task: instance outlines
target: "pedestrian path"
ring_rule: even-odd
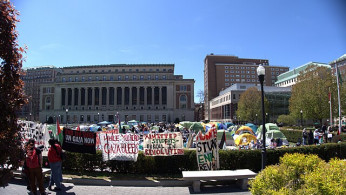
[[[205,186],[200,189],[203,190],[199,193],[194,193],[191,187],[163,187],[159,186],[155,187],[144,187],[122,186],[104,186],[82,185],[76,185],[72,183],[63,183],[64,186],[60,192],[49,191],[47,188],[48,184],[49,183],[45,182],[46,192],[53,195],[94,195],[111,194],[115,194],[124,195],[122,194],[131,195],[144,195],[148,194],[153,195],[177,195],[200,194],[220,194],[243,195],[250,195],[251,193],[245,190],[241,190],[235,186]],[[15,178],[11,180],[8,186],[4,188],[0,188],[0,195],[24,195],[29,193],[23,180]]]

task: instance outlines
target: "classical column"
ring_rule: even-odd
[[[154,101],[155,103],[155,87],[152,87],[152,106],[156,105],[155,104]]]
[[[95,105],[95,95],[96,87],[92,88],[92,103],[91,101],[93,108]],[[94,107],[93,109],[95,109]]]
[[[75,99],[74,96],[75,98],[75,93],[74,88],[71,88],[72,93],[71,104],[72,109],[75,104],[75,100],[74,102]]]
[[[162,106],[162,86],[160,86],[159,89],[159,105]]]
[[[131,108],[132,104],[132,88],[134,87],[129,87],[129,105]]]
[[[144,105],[146,109],[147,103],[147,87],[144,87]]]
[[[140,88],[138,85],[137,90],[137,107],[139,107],[140,103]]]
[[[125,108],[125,87],[121,87],[122,95],[122,100],[121,98],[122,101],[122,105],[121,103],[122,108]]]

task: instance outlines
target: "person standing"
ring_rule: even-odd
[[[51,173],[50,180],[48,188],[50,190],[52,190],[52,187],[55,183],[56,187],[53,189],[59,191],[61,190],[62,174],[62,169],[61,171],[62,163],[61,155],[62,153],[62,149],[58,143],[53,139],[48,140],[50,147],[48,151],[48,161],[51,169]]]
[[[43,184],[43,180],[42,167],[43,160],[41,150],[35,148],[35,140],[33,139],[29,139],[26,149],[25,162],[29,172],[29,180],[31,191],[33,194],[37,194],[37,190],[36,181],[37,181],[39,186],[39,190],[41,194],[46,194],[45,191]]]
[[[304,127],[302,134],[303,140],[302,144],[305,145],[307,145],[308,135],[308,133],[307,133],[305,128]]]
[[[309,137],[308,144],[311,145],[314,143],[314,136],[312,130],[310,129],[309,133]]]

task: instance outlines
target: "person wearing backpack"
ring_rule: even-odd
[[[62,163],[61,155],[62,153],[62,149],[59,144],[57,144],[56,140],[52,139],[51,138],[48,142],[50,146],[49,150],[48,151],[48,160],[51,170],[50,182],[49,183],[48,189],[52,191],[52,187],[55,183],[56,187],[55,186],[54,190],[59,191],[61,190],[62,174],[62,169],[61,171]]]
[[[28,169],[29,175],[29,180],[31,191],[34,194],[38,193],[37,192],[37,188],[36,184],[36,180],[39,186],[39,190],[41,194],[46,194],[45,189],[43,185],[43,181],[42,166],[43,160],[41,150],[35,148],[35,140],[30,138],[27,144],[25,158],[25,163]]]

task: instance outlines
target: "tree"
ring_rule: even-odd
[[[203,103],[204,101],[204,91],[203,90],[199,90],[197,94],[197,96],[199,99],[199,103]]]
[[[320,121],[320,124],[322,124],[322,119],[329,118],[330,114],[329,103],[329,98],[328,96],[329,90],[334,94],[336,94],[336,86],[335,77],[331,74],[331,70],[325,67],[309,66],[306,70],[301,72],[297,78],[297,82],[292,88],[292,93],[291,97],[289,101],[289,107],[290,113],[294,118],[299,119],[301,109],[303,112],[303,119],[312,119]],[[332,102],[337,102],[336,96],[333,96]],[[333,113],[336,113],[335,107],[334,105]]]
[[[255,122],[256,118],[256,113],[258,116],[258,120],[262,120],[262,115],[261,92],[255,87],[250,87],[252,88],[248,88],[245,92],[241,94],[240,99],[238,103],[238,109],[236,112],[237,116],[241,116],[241,120],[244,121],[250,121]],[[268,110],[269,106],[269,104],[266,98],[264,98],[265,106],[265,110]]]
[[[17,44],[17,31],[15,30],[16,24],[19,20],[17,18],[18,13],[8,0],[0,0],[0,56],[1,60],[0,75],[0,107],[2,110],[0,114],[0,166],[6,165],[12,165],[12,169],[17,169],[20,161],[23,156],[21,146],[19,134],[20,128],[17,123],[17,113],[26,101],[23,91],[23,81],[19,78],[22,74],[22,53],[26,51]],[[5,186],[9,180],[11,175],[10,169],[5,167],[4,169],[0,169],[0,186]]]
[[[296,122],[296,120],[290,115],[282,115],[278,116],[277,122],[279,123],[283,123],[284,125],[288,125],[290,126],[295,124]]]

